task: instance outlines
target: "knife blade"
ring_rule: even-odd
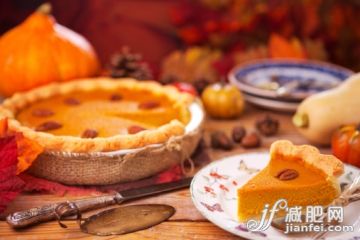
[[[186,178],[174,182],[164,183],[121,191],[115,194],[101,196],[76,200],[50,204],[39,207],[32,208],[24,211],[15,212],[7,216],[6,220],[9,225],[14,228],[22,228],[33,225],[38,223],[56,219],[60,220],[63,217],[71,216],[83,212],[96,209],[115,204],[119,204],[123,202],[148,196],[154,195],[184,188],[190,185],[192,177]]]

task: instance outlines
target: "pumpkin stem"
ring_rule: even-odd
[[[360,132],[360,125],[359,123],[356,127],[356,130]]]
[[[293,124],[298,127],[301,128],[307,128],[309,125],[309,119],[307,114],[303,114],[297,113],[293,116],[292,120]]]
[[[225,76],[221,76],[220,79],[220,81],[219,82],[222,87],[226,85],[226,77]]]
[[[52,7],[50,3],[49,2],[45,2],[47,3],[44,3],[38,7],[37,12],[39,12],[46,15],[50,15],[52,10]]]

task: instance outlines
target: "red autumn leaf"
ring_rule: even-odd
[[[4,211],[9,202],[13,200],[23,189],[25,183],[16,175],[17,167],[17,145],[15,136],[5,137],[0,139],[0,212]]]
[[[95,187],[90,187],[86,188],[78,186],[70,186],[64,185],[59,183],[44,179],[35,177],[24,173],[23,173],[18,176],[27,184],[24,187],[24,191],[31,192],[51,193],[59,196],[63,196],[67,194],[74,196],[76,196],[100,195],[102,191],[98,191]]]
[[[7,118],[4,118],[0,120],[0,137],[14,136],[16,141],[17,147],[17,152],[16,150],[17,158],[17,169],[16,173],[18,174],[28,169],[38,156],[38,155],[44,151],[43,147],[36,142],[32,140],[25,137],[22,133],[18,132],[13,132],[9,131],[8,126],[8,122]]]

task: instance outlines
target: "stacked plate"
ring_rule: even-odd
[[[234,68],[229,74],[229,81],[240,89],[243,93],[247,101],[264,108],[280,111],[289,112],[295,112],[301,101],[313,94],[336,87],[354,73],[350,70],[333,64],[316,61],[288,59],[264,59],[243,64]]]

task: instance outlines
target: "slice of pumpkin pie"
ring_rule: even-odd
[[[245,221],[251,218],[257,218],[260,216],[265,204],[269,204],[270,208],[278,199],[286,199],[289,207],[294,206],[323,205],[329,205],[340,193],[340,186],[337,177],[343,173],[343,166],[342,162],[332,155],[326,155],[320,154],[317,148],[308,145],[296,146],[289,141],[285,140],[281,140],[273,143],[270,149],[270,161],[267,166],[238,190],[238,217],[239,221]]]

